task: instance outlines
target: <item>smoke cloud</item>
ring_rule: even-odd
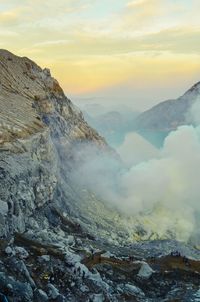
[[[186,115],[186,119],[189,124],[200,125],[200,97],[197,97],[195,101],[192,105],[188,111]]]
[[[160,153],[159,154],[159,150],[137,133],[128,133],[125,138],[124,142],[123,143],[117,150],[117,151],[123,160],[124,163],[129,167],[151,159],[152,158],[158,158]]]
[[[176,239],[183,240],[187,240],[197,232],[200,209],[200,126],[195,126],[189,125],[179,127],[176,131],[172,131],[166,138],[162,149],[157,149],[138,135],[134,133],[128,134],[123,144],[118,150],[124,165],[107,154],[97,154],[95,149],[89,145],[80,151],[82,155],[88,158],[83,165],[78,168],[74,174],[74,178],[83,186],[88,188],[94,192],[111,208],[117,208],[120,213],[128,218],[141,223],[147,231],[159,233],[162,238],[171,232]],[[199,102],[193,105],[191,109],[190,115],[195,112],[194,118],[196,123],[199,122],[197,113],[200,108]]]

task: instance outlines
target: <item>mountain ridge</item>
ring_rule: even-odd
[[[30,134],[36,133],[46,127],[47,121],[46,117],[58,112],[65,118],[69,120],[73,118],[74,122],[71,126],[71,132],[72,134],[68,133],[68,139],[74,135],[78,138],[93,139],[102,144],[102,145],[106,145],[105,140],[97,134],[97,132],[89,126],[84,120],[81,112],[77,110],[71,102],[65,95],[57,80],[51,77],[50,70],[46,68],[42,70],[39,66],[29,59],[25,57],[18,57],[5,50],[0,50],[0,83],[1,87],[0,94],[0,106],[1,111],[0,120],[1,131],[0,143],[2,144],[17,139],[29,137]],[[50,101],[50,98],[57,98],[57,104]]]
[[[200,95],[200,82],[197,82],[181,96],[176,99],[172,99],[161,102],[148,110],[143,112],[136,118],[135,123],[135,128],[139,130],[147,130],[168,131],[175,130],[179,126],[193,122],[187,117],[187,114],[193,104]]]

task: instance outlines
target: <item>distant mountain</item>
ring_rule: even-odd
[[[136,117],[137,117],[139,113],[135,112],[130,109],[124,108],[123,110],[119,108],[117,108],[111,111],[107,111],[103,113],[99,113],[98,115],[94,114],[91,113],[91,111],[87,111],[87,108],[84,108],[83,113],[86,120],[91,126],[98,130],[99,133],[104,137],[105,137],[109,144],[115,147],[119,146],[123,141],[127,133],[132,131],[134,125],[134,121]]]
[[[87,112],[89,115],[93,116],[97,116],[101,114],[105,114],[108,111],[106,107],[105,108],[102,104],[96,103],[91,103],[82,105],[81,103],[82,102],[78,103],[78,107],[82,109],[82,110]]]
[[[180,97],[176,99],[169,100],[162,102],[148,110],[142,113],[135,119],[134,126],[135,129],[146,138],[156,145],[160,146],[163,140],[170,131],[175,130],[178,126],[195,123],[194,119],[190,112],[194,104],[200,96],[200,81],[193,86],[184,94]]]
[[[189,110],[200,95],[200,81],[191,88],[182,96],[177,99],[169,100],[163,102],[142,113],[136,118],[135,123],[136,128],[139,129],[147,130],[166,131],[175,129],[179,126],[193,122],[191,117],[188,114]]]

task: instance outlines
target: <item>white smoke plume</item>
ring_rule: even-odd
[[[156,157],[157,159],[159,156],[159,150],[146,140],[140,135],[136,133],[128,133],[125,138],[124,142],[123,143],[117,150],[117,151],[123,160],[126,165],[126,166],[130,167],[132,166],[151,159]]]
[[[149,228],[162,234],[172,231],[175,232],[177,239],[184,240],[188,240],[197,227],[200,210],[200,126],[189,126],[180,126],[176,131],[172,131],[166,138],[162,149],[158,150],[149,143],[134,133],[128,135],[125,140],[123,145],[118,149],[126,168],[123,168],[117,161],[106,154],[97,156],[95,151],[89,146],[80,152],[87,154],[88,160],[75,172],[74,177],[85,186],[94,191],[104,200],[108,206],[116,208],[122,213],[128,217],[148,217],[151,221]],[[200,106],[196,102],[191,109],[190,114],[193,114],[196,124],[200,115]]]
[[[196,125],[200,125],[200,97],[196,97],[196,98],[192,105],[186,114],[186,120],[188,124],[192,124],[198,126]]]

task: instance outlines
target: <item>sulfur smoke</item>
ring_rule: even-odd
[[[198,100],[192,107],[189,113],[190,117],[194,115],[194,121],[193,125],[185,125],[172,132],[167,136],[161,149],[157,149],[138,135],[134,133],[128,134],[123,144],[118,150],[124,165],[112,158],[106,154],[97,155],[93,147],[89,146],[82,151],[88,159],[76,172],[74,176],[84,186],[95,192],[110,208],[116,208],[127,217],[148,217],[152,222],[150,227],[157,229],[163,236],[166,232],[175,231],[178,240],[187,240],[197,232],[200,209],[200,125],[198,127],[200,107]]]

